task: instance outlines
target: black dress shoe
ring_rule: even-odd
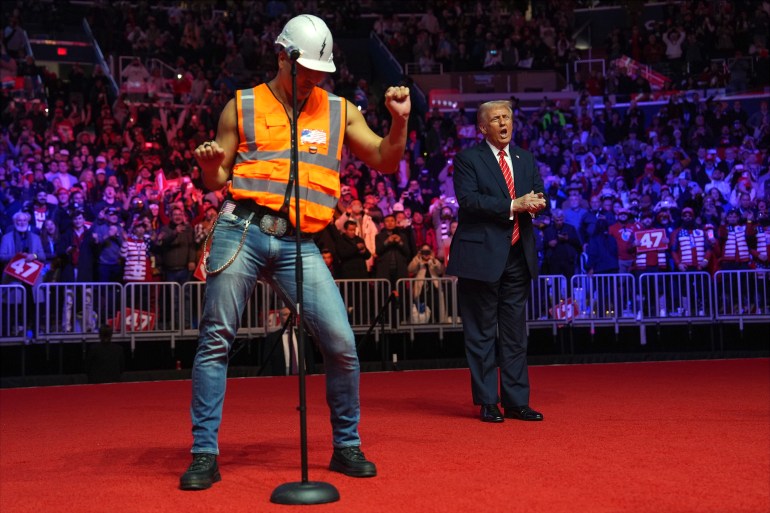
[[[212,484],[221,480],[221,476],[218,467],[216,455],[204,453],[193,454],[193,460],[187,471],[180,477],[180,490],[204,490],[210,488]]]
[[[339,472],[351,477],[373,477],[377,474],[375,464],[367,460],[358,446],[340,448],[335,448],[330,462],[329,469],[333,471]]]
[[[499,423],[504,422],[504,417],[500,410],[496,404],[487,404],[481,406],[480,411],[480,420],[483,422]]]
[[[505,407],[505,417],[525,421],[543,421],[543,416],[541,413],[531,409],[529,406],[514,406],[514,407]]]

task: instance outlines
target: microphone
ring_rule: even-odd
[[[290,59],[290,60],[295,61],[299,58],[301,54],[300,50],[296,47],[292,46],[286,48],[286,51]]]

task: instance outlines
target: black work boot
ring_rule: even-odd
[[[330,463],[329,469],[333,471],[339,472],[351,477],[373,477],[377,474],[375,464],[367,460],[357,445],[352,447],[335,448]]]
[[[180,478],[180,490],[204,490],[210,488],[212,484],[221,480],[221,476],[218,468],[217,459],[215,454],[197,453],[193,455],[193,460],[187,470]]]

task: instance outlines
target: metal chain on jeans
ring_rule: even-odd
[[[232,257],[220,267],[215,270],[208,270],[208,255],[205,248],[209,248],[209,253],[210,251],[209,240],[217,225],[222,212],[220,212],[214,224],[208,234],[204,243],[204,268],[207,274],[216,274],[221,272],[232,264],[244,245],[248,229],[251,223],[251,216],[247,219],[244,227],[239,245]]]

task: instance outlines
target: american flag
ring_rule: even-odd
[[[327,144],[327,136],[325,131],[319,130],[303,129],[301,135],[300,144]]]
[[[164,172],[161,168],[156,173],[155,181],[156,189],[163,193],[168,186],[168,182]]]

